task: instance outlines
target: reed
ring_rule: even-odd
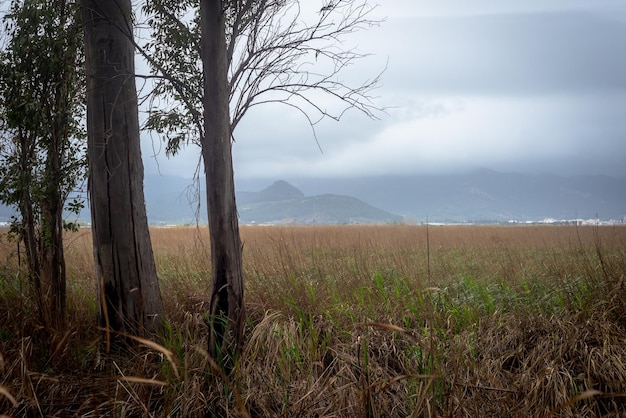
[[[367,226],[242,226],[247,313],[244,350],[232,375],[227,377],[206,353],[206,313],[210,282],[210,248],[207,228],[152,228],[151,235],[168,321],[158,345],[142,344],[128,352],[104,353],[95,324],[97,311],[89,229],[66,236],[70,323],[67,331],[54,335],[37,325],[18,260],[16,242],[1,241],[0,253],[0,327],[0,412],[13,416],[81,415],[90,416],[369,416],[593,416],[626,414],[626,288],[626,227],[527,226],[431,226],[379,225]]]

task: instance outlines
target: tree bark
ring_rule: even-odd
[[[67,143],[70,137],[69,128],[71,122],[72,114],[69,110],[71,103],[69,92],[71,88],[69,84],[75,79],[69,71],[60,74],[58,82],[54,85],[49,102],[52,108],[50,112],[51,118],[49,130],[49,141],[44,169],[46,183],[44,189],[45,198],[41,204],[42,226],[44,230],[42,235],[41,264],[42,276],[45,280],[47,287],[44,292],[47,298],[46,303],[49,310],[49,325],[58,330],[64,330],[66,323],[66,269],[63,244],[63,211],[65,199],[61,191],[61,185],[63,181],[63,163],[67,155]],[[68,12],[64,3],[60,3],[61,22],[65,24]],[[79,56],[75,51],[66,51],[66,56],[70,59]],[[65,51],[58,51],[60,57]]]
[[[163,308],[148,227],[143,190],[144,171],[141,157],[138,114],[138,105],[134,73],[134,48],[132,40],[131,0],[81,0],[85,37],[87,84],[87,117],[90,203],[97,286],[99,290],[100,307],[99,316],[101,325],[109,329],[134,335],[152,336],[161,325]]]
[[[63,243],[63,209],[64,201],[58,188],[61,181],[61,150],[64,139],[55,128],[51,136],[51,146],[46,157],[45,174],[47,181],[45,192],[46,199],[42,202],[41,211],[42,239],[40,252],[41,256],[41,277],[43,278],[46,312],[46,320],[48,325],[57,330],[64,330],[66,322],[66,273]]]
[[[235,197],[231,148],[231,138],[229,108],[229,86],[227,76],[227,65],[224,6],[222,0],[200,0],[200,11],[202,42],[202,58],[204,73],[204,127],[205,137],[201,141],[207,188],[207,201],[212,261],[212,283],[210,305],[209,353],[215,357],[222,357],[223,363],[229,366],[241,347],[244,316],[244,307],[243,302],[244,292],[242,268],[242,248],[239,231]]]
[[[28,265],[29,279],[36,302],[40,321],[45,327],[45,313],[42,290],[41,279],[41,272],[37,234],[35,230],[36,221],[35,217],[30,189],[27,185],[33,183],[31,167],[34,149],[34,140],[28,134],[24,134],[20,129],[18,134],[20,154],[19,158],[20,162],[20,178],[22,193],[20,198],[19,209],[22,221],[21,230],[21,237],[25,245],[26,257]]]

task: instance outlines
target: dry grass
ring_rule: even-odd
[[[14,243],[0,242],[0,319],[0,354],[0,414],[15,416],[295,416],[300,417],[477,416],[626,416],[626,227],[479,226],[394,226],[242,227],[248,317],[245,349],[232,376],[226,376],[204,350],[210,262],[206,228],[155,228],[151,232],[169,322],[157,346],[145,342],[129,352],[103,353],[97,323],[90,232],[82,231],[67,238],[70,327],[64,334],[52,334],[37,325],[20,273]]]

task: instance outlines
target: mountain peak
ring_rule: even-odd
[[[382,222],[394,222],[401,221],[401,217],[373,207],[354,197],[332,194],[326,194],[307,197],[296,187],[284,181],[279,180],[260,192],[240,192],[238,199],[240,204],[238,210],[241,223],[271,223],[275,224],[288,223],[311,224],[311,223],[330,224],[365,223]]]
[[[263,190],[258,193],[260,200],[267,201],[278,201],[302,198],[304,197],[304,193],[300,190],[294,186],[283,180],[278,180]]]

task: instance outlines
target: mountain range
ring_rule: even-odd
[[[526,221],[535,221],[548,218],[559,219],[593,218],[622,220],[626,214],[626,180],[600,175],[589,176],[565,177],[547,173],[506,173],[483,169],[467,173],[432,175],[393,176],[347,179],[303,179],[290,181],[307,194],[326,193],[340,193],[353,196],[382,209],[402,216],[409,220],[441,222],[505,222],[509,220]]]
[[[348,196],[335,194],[322,194],[308,197],[300,190],[287,182],[280,180],[258,192],[242,192],[237,195],[238,212],[241,223],[270,223],[277,224],[286,223],[309,224],[340,224],[401,222],[403,218],[372,206],[356,198]]]
[[[432,175],[380,176],[365,178],[299,178],[283,180],[251,179],[236,180],[238,212],[242,223],[360,223],[383,222],[476,222],[539,221],[547,218],[558,219],[609,219],[622,220],[626,215],[626,179],[598,175],[594,176],[563,177],[551,174],[505,173],[484,169],[467,173]],[[193,187],[191,179],[169,176],[147,175],[144,184],[148,215],[151,224],[177,224],[196,223],[196,210],[201,224],[206,222],[206,210],[204,188]],[[0,221],[6,221],[12,212],[0,205]],[[80,216],[83,221],[88,222],[90,214],[86,211]]]
[[[367,178],[296,178],[279,181],[263,179],[236,179],[238,209],[242,222],[270,222],[297,218],[294,222],[340,223],[359,222],[358,217],[384,222],[396,222],[398,216],[409,222],[475,222],[540,221],[544,219],[608,219],[622,220],[626,214],[626,179],[597,175],[566,177],[548,173],[508,173],[482,169],[464,173],[396,176],[374,176]],[[152,223],[193,220],[193,212],[183,191],[192,181],[174,177],[148,176],[145,183],[149,217]],[[201,191],[202,201],[201,222],[205,222],[204,191]],[[360,209],[350,213],[351,204]]]

